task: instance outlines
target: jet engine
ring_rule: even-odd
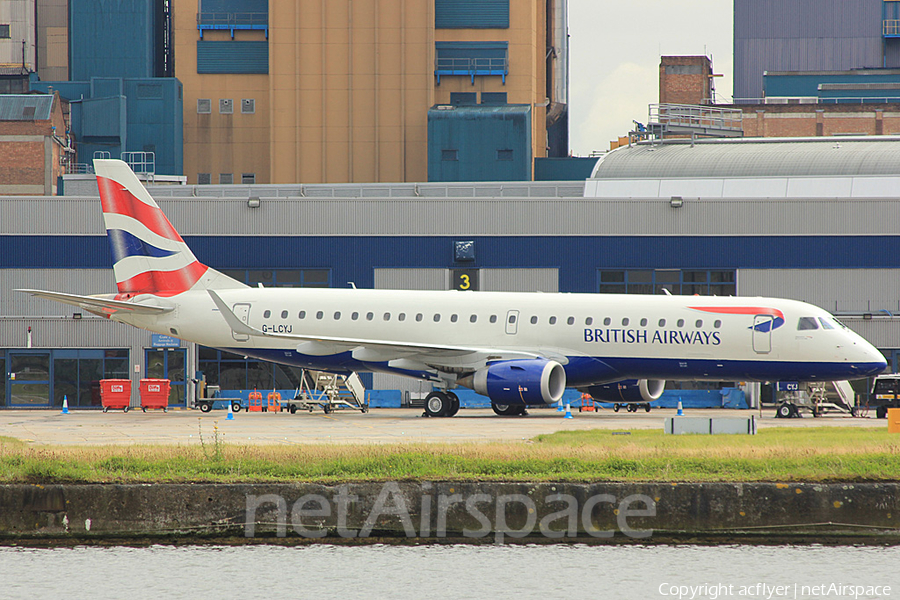
[[[566,372],[559,362],[543,359],[524,359],[498,362],[481,369],[471,375],[457,381],[461,385],[472,388],[478,393],[489,397],[494,404],[510,405],[517,404],[535,405],[557,403],[561,398],[566,386]]]
[[[638,402],[649,402],[659,399],[665,388],[666,380],[645,380],[629,380],[587,387],[587,391],[595,400],[603,402],[625,403]]]

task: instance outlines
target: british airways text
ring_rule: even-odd
[[[653,344],[674,344],[721,345],[721,340],[719,332],[668,330],[660,330],[650,331],[642,329],[584,329],[584,341],[590,343]]]

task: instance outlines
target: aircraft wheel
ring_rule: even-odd
[[[455,393],[451,392],[447,392],[450,402],[449,408],[445,416],[450,417],[455,416],[459,412],[460,408],[460,402],[458,397]]]
[[[628,412],[636,412],[637,408],[637,406],[633,404],[628,404],[627,407]]]
[[[646,412],[648,413],[651,412],[651,406],[648,402],[644,407]]]
[[[615,403],[613,407],[614,412],[619,412],[621,407],[622,406],[618,403]]]
[[[792,405],[785,403],[786,404],[781,404],[778,408],[776,412],[776,417],[783,418],[789,418],[793,416],[793,409]]]
[[[425,403],[425,414],[430,417],[441,417],[447,414],[452,405],[450,397],[445,392],[432,392],[426,396]]]
[[[524,410],[524,406],[514,405],[505,405],[492,403],[492,408],[495,413],[500,416],[514,416],[518,415],[523,414]]]

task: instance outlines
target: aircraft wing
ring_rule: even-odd
[[[486,361],[539,358],[541,354],[529,352],[487,348],[441,345],[372,339],[301,335],[282,333],[264,332],[240,320],[215,291],[207,290],[212,299],[230,327],[236,333],[250,336],[287,339],[297,342],[297,350],[303,354],[318,355],[330,355],[350,351],[355,359],[370,362],[397,362],[399,368],[405,368],[400,364],[407,364],[411,369],[417,366],[434,365],[460,367],[468,367],[482,364]]]
[[[78,307],[95,314],[108,317],[118,312],[128,312],[134,314],[147,314],[151,315],[160,314],[172,311],[174,307],[165,307],[111,299],[103,296],[88,296],[40,290],[26,289],[18,289],[14,291],[32,294],[30,295],[48,299]]]

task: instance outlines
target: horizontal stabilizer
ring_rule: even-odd
[[[142,314],[153,315],[166,313],[172,311],[175,307],[165,307],[111,299],[100,296],[85,296],[66,293],[28,289],[18,289],[14,291],[32,294],[30,295],[48,299],[78,307],[93,313],[108,316],[121,311],[125,311],[135,314]]]

